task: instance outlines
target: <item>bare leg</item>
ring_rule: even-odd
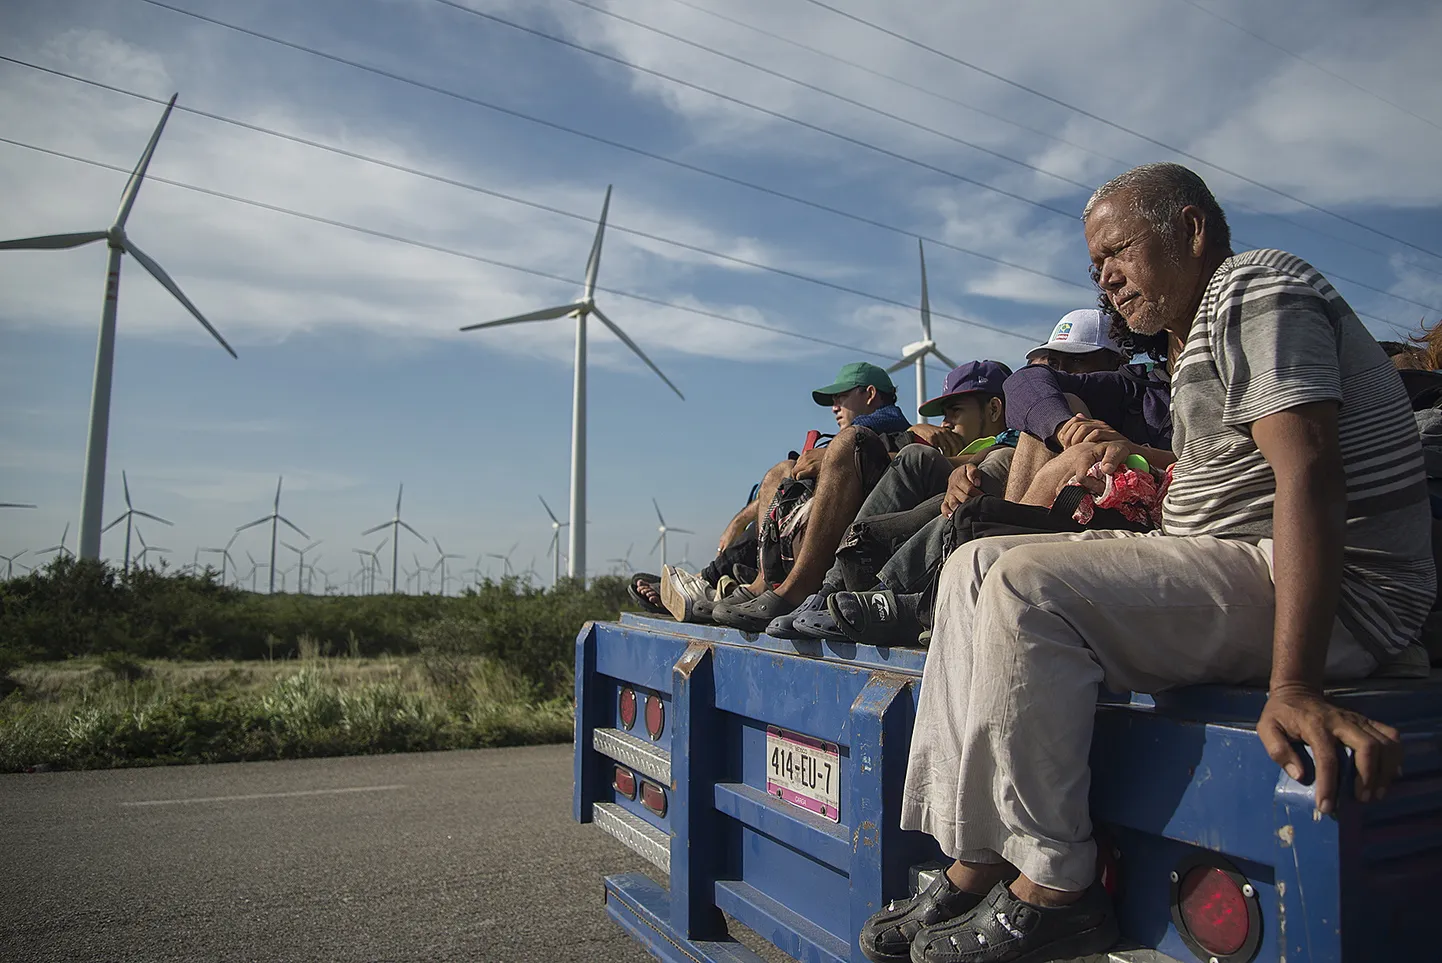
[[[1055,456],[1045,443],[1031,435],[1023,433],[1019,439],[1009,473],[1005,496],[1008,501],[1030,504],[1038,504],[1026,499],[1038,474]],[[1090,417],[1089,409],[1080,398],[1072,394],[1065,394],[1065,398],[1075,413]],[[1049,506],[1052,500],[1048,499],[1044,504]]]
[[[748,524],[757,521],[758,515],[758,499],[750,502],[730,521],[723,531],[718,548],[718,554],[725,551],[741,534]]]
[[[785,581],[776,589],[777,595],[797,605],[819,589],[826,574],[833,564],[836,550],[849,525],[855,518],[865,496],[857,467],[854,433],[844,432],[833,439],[826,451],[795,562]]]
[[[795,464],[791,459],[776,463],[766,474],[761,483],[756,501],[752,503],[754,511],[748,521],[755,521],[759,535],[764,513],[770,506],[780,485],[790,477]],[[758,573],[750,588],[753,593],[759,595],[767,589],[758,554],[757,565]]]
[[[976,894],[987,894],[998,883],[1012,876],[1017,871],[1008,863],[973,863],[956,860],[947,870],[947,876],[953,885],[965,892]],[[1008,887],[1015,897],[1033,905],[1050,906],[1068,905],[1078,900],[1084,895],[1084,891],[1071,892],[1043,886],[1032,881],[1023,875],[1018,875]]]

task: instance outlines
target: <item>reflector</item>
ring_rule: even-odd
[[[627,730],[632,729],[636,721],[637,711],[637,699],[635,691],[628,687],[623,687],[620,691],[618,698],[618,714],[621,726]]]
[[[665,817],[667,810],[667,800],[665,792],[659,785],[643,780],[640,792],[643,805],[658,816]]]
[[[646,729],[649,735],[653,740],[658,740],[664,731],[665,721],[665,714],[664,705],[659,697],[653,693],[646,697],[645,712]]]
[[[1180,915],[1193,939],[1210,953],[1225,957],[1237,953],[1247,941],[1249,929],[1249,912],[1247,902],[1239,885],[1226,873],[1216,867],[1196,866],[1183,877],[1179,884],[1178,899]]]
[[[630,799],[636,799],[636,775],[630,770],[619,765],[614,768],[613,787],[616,791]]]

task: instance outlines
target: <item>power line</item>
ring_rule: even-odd
[[[176,104],[175,109],[198,116],[306,146],[531,208],[589,223],[593,221],[592,217],[435,173],[195,108]],[[608,226],[615,231],[844,293],[887,305],[914,310],[915,306],[899,300],[764,263],[716,251],[700,246],[613,223]],[[24,66],[67,79],[157,104],[168,104],[167,98],[155,97],[0,55],[0,61]],[[941,312],[933,312],[933,317],[1016,337],[1016,331]]]
[[[145,180],[325,225],[434,252],[441,253],[553,281],[578,286],[583,282],[579,279],[565,277],[440,245],[354,224],[148,173]],[[884,353],[742,319],[708,310],[622,290],[597,286],[596,290],[622,297],[827,346],[891,360],[892,356]],[[0,136],[1,143],[107,170],[129,175],[129,168]],[[1016,331],[1001,332],[1031,341],[1035,336]]]
[[[1139,139],[1262,189],[1312,210],[1330,216],[1353,226],[1438,259],[1442,259],[1439,253],[1307,201],[1292,194],[1200,157],[1051,95],[928,45],[922,42],[819,0],[803,1],[967,68]]]
[[[941,92],[874,69],[863,64],[779,34],[775,32],[685,0],[668,0],[675,4],[720,20],[870,75],[966,109],[1114,164],[1123,169],[1131,167],[1132,163],[1086,146],[1040,128],[1034,127]],[[1267,212],[1233,198],[1226,207],[1273,219],[1302,230],[1390,260],[1395,254],[1276,212]],[[1442,269],[1432,269],[1408,259],[1407,266],[1431,275],[1442,277]],[[1327,274],[1346,280],[1333,272],[1318,267]],[[1238,244],[1254,246],[1238,238]],[[1392,294],[1373,287],[1379,293]],[[1354,281],[1364,287],[1370,286]]]
[[[1259,41],[1373,98],[1438,130],[1442,130],[1442,125],[1403,106],[1296,52],[1291,50],[1244,26],[1192,0],[1178,0],[1199,11],[1218,20]]]

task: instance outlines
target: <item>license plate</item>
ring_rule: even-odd
[[[841,784],[841,769],[839,748],[836,744],[783,730],[774,726],[768,726],[766,737],[767,769],[767,793],[835,822],[839,822],[839,804]]]

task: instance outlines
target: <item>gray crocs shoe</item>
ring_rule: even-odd
[[[825,613],[827,593],[814,593],[792,612],[774,619],[766,628],[765,634],[777,639],[798,640],[813,638],[796,627],[796,620],[801,617],[818,612]]]
[[[767,590],[754,599],[739,602],[737,593],[733,593],[724,600],[714,605],[711,617],[718,623],[747,632],[762,633],[775,618],[789,613],[797,607],[794,603],[788,602],[772,590]]]

